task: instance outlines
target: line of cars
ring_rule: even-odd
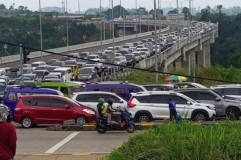
[[[229,93],[229,95],[223,95],[217,90],[208,88],[196,83],[187,82],[171,84],[153,85],[151,87],[155,87],[155,91],[148,86],[143,86],[129,83],[113,82],[104,82],[100,83],[86,83],[82,92],[77,91],[71,97],[67,98],[60,92],[52,89],[17,87],[8,88],[5,94],[5,99],[4,104],[7,106],[16,106],[10,110],[14,112],[14,121],[21,124],[26,128],[32,127],[38,124],[48,124],[63,123],[64,120],[75,119],[77,124],[82,124],[90,122],[94,122],[97,114],[97,100],[102,97],[106,100],[110,98],[114,101],[114,109],[127,109],[131,114],[135,122],[150,121],[161,119],[165,119],[169,117],[169,112],[168,103],[169,99],[173,99],[177,105],[177,111],[181,114],[183,118],[189,119],[197,121],[212,120],[218,117],[227,117],[231,119],[238,120],[241,112],[241,100],[233,97],[233,93]],[[225,87],[221,86],[213,86],[212,88],[224,89],[241,90],[241,86],[235,85],[226,85]],[[159,89],[158,86],[162,86]]]

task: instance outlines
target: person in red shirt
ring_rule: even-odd
[[[8,117],[9,112],[8,108],[3,105],[0,105],[0,160],[13,160],[14,157],[16,152],[16,143],[17,139],[15,127],[11,124],[6,122]]]

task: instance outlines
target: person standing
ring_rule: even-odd
[[[6,122],[8,117],[9,112],[7,107],[1,105],[0,108],[0,160],[13,160],[14,157],[16,152],[16,142],[17,140],[16,131],[13,125],[9,123]]]
[[[173,99],[169,99],[169,105],[170,117],[170,121],[172,121],[173,117],[176,121],[177,112],[176,111],[176,104],[174,100]]]

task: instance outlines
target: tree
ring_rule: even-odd
[[[210,6],[207,6],[207,7],[201,10],[201,16],[200,21],[206,21],[207,22],[209,18],[210,14],[210,10],[211,10]]]
[[[19,5],[18,10],[23,11],[24,11],[25,7],[24,6],[20,6]]]
[[[177,14],[178,12],[178,11],[175,7],[175,9],[169,11],[168,14]]]
[[[12,5],[10,5],[9,10],[13,10],[14,8],[14,6]]]
[[[217,8],[219,12],[220,15],[222,11],[221,11],[223,6],[222,5],[218,5]]]
[[[159,15],[163,15],[164,13],[162,9],[157,9],[157,14]],[[153,14],[154,16],[155,12],[153,9],[149,11],[149,14]]]
[[[188,20],[188,18],[191,14],[190,13],[189,8],[185,7],[182,9],[182,14],[183,12],[185,16],[185,20]]]
[[[0,4],[0,10],[5,10],[6,8],[7,7],[3,4]]]

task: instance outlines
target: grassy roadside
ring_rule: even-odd
[[[200,77],[204,77],[214,79],[237,82],[241,83],[241,69],[232,67],[226,68],[219,66],[214,66],[216,67],[208,68],[203,68],[199,67],[196,72],[196,76]],[[155,81],[156,74],[145,72],[139,71],[135,71],[126,76],[118,77],[118,81],[128,81],[129,83],[133,83],[142,85],[147,84],[156,84],[156,79]],[[195,83],[196,82],[204,85],[208,87],[212,86],[213,85],[222,84],[222,83],[215,81],[205,80],[195,79]],[[180,70],[170,71],[172,73],[180,74],[184,75],[188,75],[187,70],[181,69]],[[165,83],[165,77],[169,75],[163,75],[159,74],[159,79],[158,83],[160,84]],[[188,81],[193,83],[194,79],[190,78],[189,78]]]
[[[139,134],[130,138],[128,142],[118,149],[113,151],[108,157],[107,160],[177,160],[229,160],[236,160],[241,159],[241,135],[240,133],[241,127],[240,123],[230,122],[213,126],[201,126],[193,125],[189,122],[179,124],[161,125],[154,128],[142,134]]]

